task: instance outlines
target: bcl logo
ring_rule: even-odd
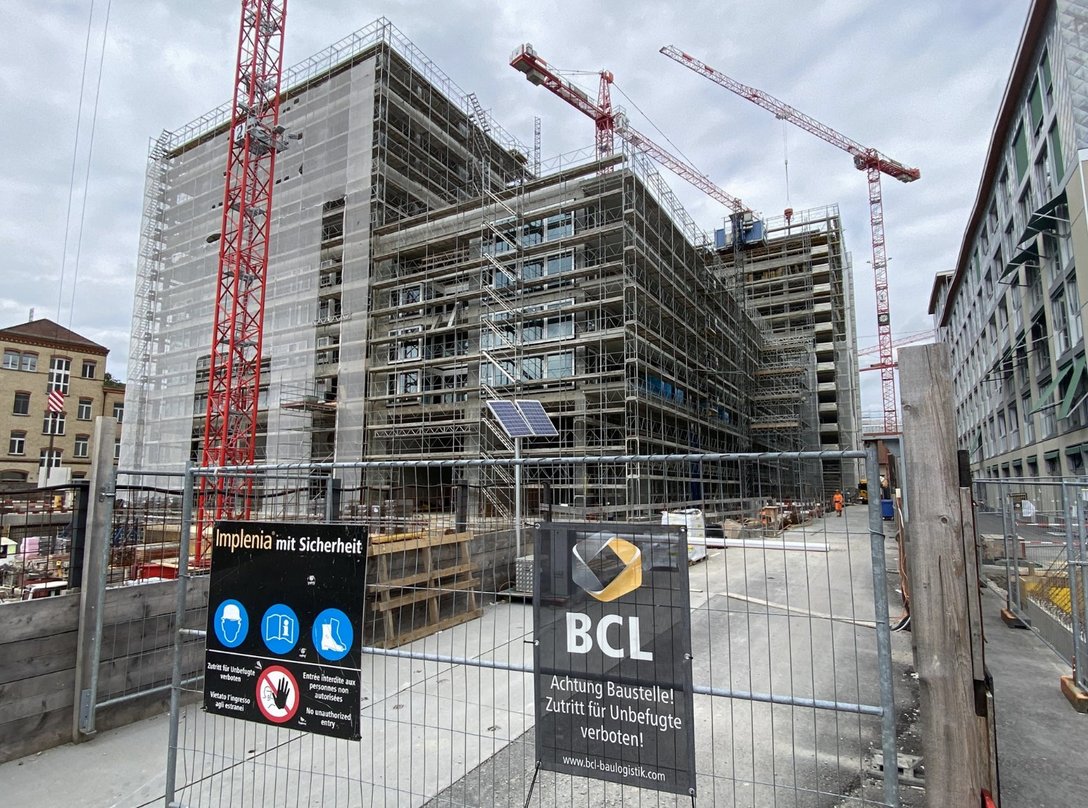
[[[642,583],[642,554],[640,548],[632,542],[600,531],[577,543],[572,549],[572,580],[594,599],[606,603],[611,602],[638,589]],[[634,616],[628,616],[624,633],[624,618],[616,614],[606,615],[599,620],[595,628],[590,615],[569,611],[566,615],[567,652],[573,654],[588,654],[596,645],[607,657],[652,661],[653,654],[641,648],[641,634],[639,620]],[[619,571],[609,580],[603,582],[590,565],[594,563],[599,567],[622,565]],[[615,627],[618,643],[613,642],[609,632]]]

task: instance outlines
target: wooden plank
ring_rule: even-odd
[[[937,344],[900,349],[899,356],[904,432],[904,451],[911,520],[911,541],[907,544],[912,612],[912,633],[921,699],[919,722],[926,765],[927,804],[947,806],[977,805],[982,788],[989,782],[989,741],[980,737],[975,701],[972,636],[964,579],[968,572],[960,511],[959,474],[947,345]]]
[[[423,583],[427,583],[434,577],[434,573],[430,570],[425,570],[422,572],[411,575],[389,579],[379,575],[379,582],[368,584],[367,589],[372,592],[380,592],[413,586]]]
[[[142,620],[114,625],[105,626],[103,630],[102,651],[101,659],[106,660],[124,657],[129,654],[139,654],[154,650],[173,648],[175,629],[174,614],[166,615],[158,615]],[[206,612],[203,608],[186,612],[182,625],[202,627],[206,624]]]
[[[440,579],[465,574],[476,574],[480,572],[479,565],[472,562],[468,562],[448,567],[444,567],[434,570],[433,575],[433,579]]]
[[[392,597],[374,602],[371,607],[376,611],[380,612],[389,611],[431,599],[436,597],[439,594],[430,589],[424,589],[416,591],[409,592],[399,596]]]
[[[77,635],[74,631],[0,644],[0,684],[11,682],[61,670],[74,669]]]
[[[6,644],[28,639],[34,639],[44,636],[78,630],[78,620],[79,596],[72,593],[60,596],[0,605],[0,635]]]
[[[390,542],[377,545],[371,544],[368,549],[368,556],[373,557],[381,555],[418,550],[428,547],[435,547],[472,541],[473,533],[456,533],[432,537],[396,542]]]
[[[119,587],[108,589],[104,615],[105,622],[110,623],[138,620],[150,615],[163,614],[172,614],[176,606],[176,593],[177,581],[166,581],[134,586]],[[206,605],[208,593],[208,576],[200,576],[190,580],[187,601],[190,606]]]
[[[57,710],[67,710],[70,723],[71,717],[71,708],[74,702],[74,668],[42,675],[0,685],[0,725],[18,719],[39,713],[45,713]],[[71,727],[69,722],[69,738]]]
[[[444,567],[433,570],[429,570],[409,576],[400,577],[389,580],[382,580],[378,583],[368,584],[368,591],[377,592],[412,586],[438,579],[469,573],[476,573],[480,572],[479,565],[471,562],[448,567]]]
[[[368,540],[372,545],[376,544],[417,539],[422,539],[426,536],[423,530],[384,534],[378,534],[372,533],[368,535]]]
[[[69,742],[71,738],[71,725],[72,715],[70,706],[65,709],[31,715],[8,722],[0,722],[0,764]]]
[[[140,689],[169,683],[171,675],[173,658],[172,653],[151,653],[124,659],[115,660],[101,664],[99,668],[99,676],[98,701],[102,701]],[[182,671],[191,674],[202,669],[204,658],[204,646],[199,643],[191,643],[184,646],[182,654]]]

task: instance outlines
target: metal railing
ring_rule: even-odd
[[[1088,522],[1088,478],[1020,479],[975,479],[974,492],[983,576],[1006,592],[1008,611],[1034,631],[1070,663],[1077,686],[1088,689],[1088,604],[1086,598],[1088,555],[1086,548],[1086,526]]]
[[[792,509],[801,523],[775,535],[755,518],[768,501],[788,500],[794,494],[769,481],[802,479],[799,468],[865,457],[876,479],[876,451],[823,453],[637,456],[302,465],[216,470],[218,474],[253,474],[262,498],[254,504],[253,520],[313,521],[315,498],[322,502],[320,521],[364,523],[370,544],[362,638],[361,743],[215,715],[191,703],[203,694],[202,682],[185,680],[186,645],[209,625],[185,617],[220,604],[192,603],[192,587],[178,587],[166,805],[367,804],[390,805],[689,805],[870,805],[899,806],[898,782],[897,745],[885,538],[879,503],[847,509],[846,519],[822,518],[818,507]],[[688,533],[692,657],[695,793],[680,796],[539,769],[535,733],[533,594],[516,590],[518,567],[540,565],[515,551],[516,528],[561,523],[584,531],[662,523],[661,502],[684,502],[706,525]],[[482,490],[515,464],[521,467],[522,526],[490,515]],[[202,471],[192,470],[186,480],[179,532],[192,536],[194,482]],[[188,542],[180,541],[176,562],[182,580],[197,580],[205,570],[189,568]],[[346,491],[330,482],[342,476],[359,484]]]

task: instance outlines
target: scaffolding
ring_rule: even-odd
[[[367,459],[510,457],[514,448],[481,406],[489,399],[528,397],[541,401],[560,431],[556,439],[533,439],[526,448],[535,455],[586,454],[646,454],[749,449],[748,366],[760,339],[753,323],[710,270],[716,254],[644,156],[625,152],[603,159],[563,160],[564,168],[480,196],[477,200],[376,229],[373,245],[374,272]],[[661,507],[678,507],[691,498],[691,482],[671,479],[655,468],[610,469],[604,479],[547,479],[554,501],[585,509],[623,511],[628,501],[657,501]],[[470,481],[496,516],[509,507],[511,480],[491,479]],[[738,508],[743,496],[739,480],[713,480],[723,499]]]
[[[762,342],[754,378],[753,437],[762,448],[774,451],[820,450],[831,451],[857,448],[860,404],[856,381],[857,373],[850,264],[844,248],[838,206],[827,206],[764,219],[762,240],[737,251],[727,223],[725,238],[719,238],[720,270],[730,287],[743,290],[742,295],[750,315],[761,323]],[[816,497],[826,499],[837,489],[855,489],[859,473],[853,464],[823,464],[819,479],[806,480]]]
[[[163,278],[164,250],[166,164],[167,138],[165,132],[149,148],[137,263],[135,297],[130,332],[129,361],[126,388],[126,403],[131,414],[126,432],[131,433],[128,440],[122,442],[121,468],[144,468],[147,460],[144,449],[147,444],[147,425],[152,416],[149,404],[151,386],[156,376],[153,371],[155,358],[161,355],[160,347],[156,343],[161,305],[157,300]]]
[[[647,157],[628,147],[603,159],[592,148],[542,161],[536,138],[532,154],[499,127],[478,97],[463,92],[383,19],[287,72],[281,122],[304,137],[279,157],[268,291],[259,457],[282,462],[507,458],[515,448],[492,422],[484,401],[525,397],[542,401],[560,436],[527,440],[524,451],[535,456],[671,454],[829,448],[838,438],[823,421],[827,332],[835,369],[851,324],[834,311],[852,295],[845,280],[837,210],[795,216],[792,224],[768,223],[769,240],[723,252],[693,223]],[[199,451],[211,317],[211,289],[221,209],[220,186],[229,110],[221,108],[160,139],[150,161],[136,311],[153,323],[150,349],[133,353],[129,378],[154,378],[135,417],[157,420],[141,444],[156,467],[179,468]],[[725,466],[681,475],[650,463],[619,463],[573,473],[540,468],[524,487],[527,499],[546,496],[579,512],[655,519],[657,509],[713,500],[722,514],[746,515],[766,473],[743,479]],[[456,497],[476,497],[474,511],[507,520],[512,508],[512,479],[502,468],[455,477],[452,468],[419,467],[417,480],[369,469],[365,478],[343,478],[344,500],[374,501],[431,492],[421,509],[447,508]],[[799,476],[774,479],[795,497],[818,495],[819,484]],[[786,316],[769,309],[773,286],[791,298]],[[774,266],[788,270],[781,280],[755,277]]]

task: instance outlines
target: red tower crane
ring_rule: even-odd
[[[909,167],[857,142],[764,92],[739,82],[672,46],[664,46],[660,52],[686,67],[771,112],[778,118],[788,121],[852,155],[856,169],[866,172],[868,183],[877,312],[879,363],[872,367],[881,369],[884,427],[885,433],[894,434],[899,432],[896,402],[893,349],[890,314],[884,218],[880,174],[886,174],[905,183],[920,179],[920,169]]]
[[[243,0],[237,52],[215,300],[208,394],[201,467],[250,465],[255,459],[265,297],[276,152],[285,144],[279,116],[286,0]],[[252,477],[202,476],[198,501],[196,564],[202,564],[204,531],[213,519],[248,517],[251,507]]]
[[[610,97],[610,86],[614,80],[613,73],[601,70],[598,98],[595,102],[583,91],[564,78],[542,58],[538,56],[530,44],[524,44],[515,51],[510,62],[511,66],[523,73],[531,83],[544,87],[595,121],[598,159],[613,154],[615,134],[632,146],[648,154],[659,163],[695,187],[728,207],[735,214],[750,213],[748,207],[737,198],[718,187],[712,180],[685,161],[678,158],[630,126],[625,115],[613,109]]]

